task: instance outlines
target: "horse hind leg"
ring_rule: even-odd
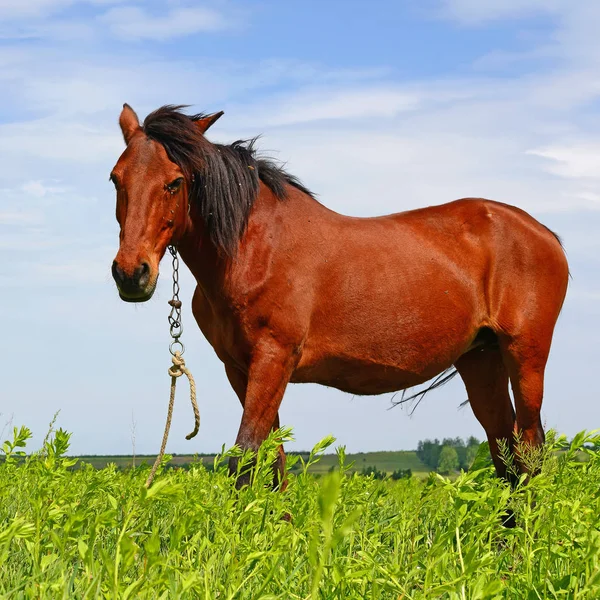
[[[521,472],[534,475],[539,467],[539,462],[536,458],[535,449],[539,448],[545,443],[545,436],[540,417],[544,388],[544,372],[550,348],[550,336],[544,336],[538,331],[529,335],[521,335],[508,338],[501,341],[505,361],[509,375],[515,401],[516,415],[516,435],[518,442],[517,459]],[[518,454],[529,451],[530,458]]]
[[[503,259],[512,265],[513,273],[507,268],[494,282],[491,293],[494,298],[493,321],[499,344],[511,384],[516,412],[516,431],[518,442],[515,446],[516,460],[521,472],[534,475],[541,466],[541,452],[535,452],[546,442],[540,416],[544,390],[544,376],[555,326],[564,302],[568,284],[569,270],[564,252],[554,234],[548,244],[548,231],[544,229],[540,238],[531,241],[527,253],[525,245],[522,252],[515,252],[513,262],[506,255]]]
[[[515,485],[517,478],[514,469],[510,467],[509,457],[502,452],[501,444],[507,449],[512,459],[513,453],[513,445],[516,420],[508,389],[509,377],[501,352],[497,344],[474,349],[460,357],[455,365],[466,387],[470,404],[476,417],[485,430],[497,475]],[[516,527],[516,520],[513,511],[507,508],[502,517],[502,523],[508,528]]]
[[[473,349],[459,358],[455,365],[466,387],[470,404],[475,416],[486,432],[492,458],[498,476],[514,483],[515,476],[507,466],[507,462],[502,454],[500,445],[503,441],[507,448],[512,451],[515,427],[515,415],[509,393],[509,376],[500,349],[495,345]]]

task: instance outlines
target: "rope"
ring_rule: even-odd
[[[199,411],[196,400],[196,387],[193,377],[185,365],[185,362],[181,355],[181,351],[176,351],[171,359],[173,364],[168,370],[171,379],[170,397],[167,418],[161,446],[160,450],[145,484],[146,489],[150,487],[154,478],[156,472],[163,458],[171,424],[176,388],[176,379],[184,373],[188,379],[190,388],[190,398],[194,413],[195,426],[192,432],[186,436],[187,440],[191,439],[196,436],[199,430],[200,422],[200,418]]]

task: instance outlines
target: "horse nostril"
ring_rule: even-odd
[[[135,277],[140,288],[145,288],[149,282],[150,276],[150,267],[148,263],[144,261],[136,270],[136,274]]]
[[[118,285],[122,285],[125,278],[125,274],[121,268],[118,264],[116,260],[114,260],[112,264],[112,275],[115,281]]]

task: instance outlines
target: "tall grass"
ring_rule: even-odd
[[[23,451],[30,432],[23,427],[2,447],[6,458],[0,466],[0,595],[4,598],[237,598],[306,599],[425,598],[476,599],[600,598],[600,435],[581,433],[569,444],[551,436],[546,452],[539,458],[542,474],[513,491],[494,477],[483,445],[472,469],[452,481],[434,474],[427,480],[379,481],[349,473],[343,449],[338,449],[339,470],[318,480],[306,470],[334,440],[326,438],[313,451],[296,476],[290,473],[288,490],[278,494],[269,490],[277,442],[290,436],[288,430],[271,437],[261,450],[253,485],[236,492],[224,462],[235,449],[216,459],[216,470],[210,473],[199,463],[187,471],[162,471],[149,491],[143,487],[147,468],[119,471],[114,465],[98,471],[90,466],[71,471],[72,460],[66,457],[70,435],[58,429],[38,453],[25,457]],[[507,530],[500,523],[508,505],[516,512],[518,526]]]

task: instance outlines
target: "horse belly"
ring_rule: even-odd
[[[345,327],[334,327],[317,335],[309,335],[305,343],[300,361],[292,377],[292,382],[311,382],[333,387],[356,395],[373,395],[402,390],[425,382],[447,369],[468,349],[476,335],[478,328],[474,315],[467,310],[464,314],[454,312],[430,317],[415,327],[410,327],[400,319],[395,325],[388,321],[381,327],[374,327],[355,318],[347,318]]]
[[[348,393],[359,395],[375,395],[402,390],[427,381],[429,377],[393,366],[339,357],[328,357],[313,365],[299,366],[294,373],[291,382],[296,383],[315,383],[336,388]]]

